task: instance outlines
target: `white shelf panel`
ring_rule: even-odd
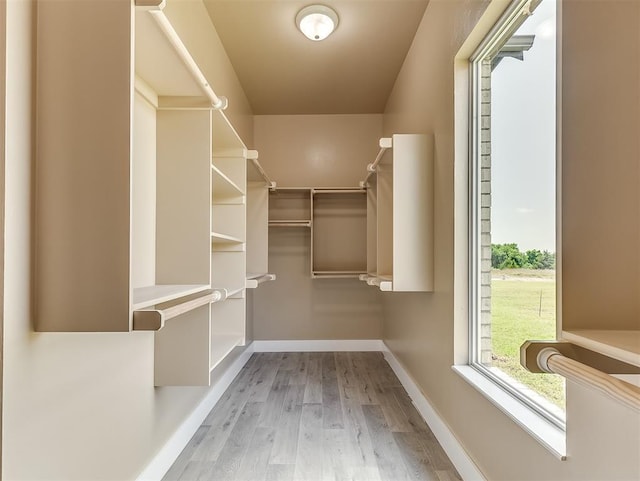
[[[210,289],[210,285],[152,285],[133,289],[133,310],[137,310],[157,304],[170,301],[175,299],[204,291]]]
[[[210,370],[211,372],[234,348],[243,342],[242,336],[235,334],[212,334],[210,348]]]
[[[363,272],[364,271],[312,271],[312,278],[352,278],[359,279]]]
[[[215,204],[218,201],[232,198],[236,198],[244,196],[244,191],[216,166],[212,164],[212,174],[213,200]]]
[[[311,227],[311,220],[270,220],[268,223],[269,227]]]
[[[276,275],[267,273],[247,273],[246,278],[246,283],[245,287],[250,289],[257,288],[259,284],[264,283],[262,282],[272,281],[276,279]]]
[[[212,243],[217,244],[242,244],[244,240],[232,236],[217,232],[211,232]]]
[[[627,363],[640,367],[640,329],[638,330],[571,330],[562,332],[562,340],[568,341],[580,346]]]

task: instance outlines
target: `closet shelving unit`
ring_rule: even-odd
[[[341,187],[327,188],[305,187],[277,187],[271,191],[269,201],[269,227],[278,229],[287,228],[308,228],[310,233],[310,270],[312,278],[357,278],[366,271],[366,189],[359,187]]]
[[[237,345],[244,344],[245,328],[247,150],[222,110],[227,100],[216,96],[161,8],[162,1],[136,0],[141,6],[103,0],[88,3],[38,3],[37,50],[38,137],[36,223],[39,241],[36,246],[36,330],[64,332],[154,331],[155,385],[209,385],[210,371]]]
[[[312,199],[311,188],[305,187],[278,187],[271,191],[269,198],[268,226],[274,228],[311,228],[312,224]]]
[[[360,185],[367,190],[366,201],[367,221],[366,274],[361,274],[360,279],[370,285],[379,287],[383,291],[433,291],[433,136],[425,134],[395,134],[391,137],[379,139],[380,150],[375,160],[367,168],[367,175]]]
[[[357,278],[366,271],[366,190],[361,188],[315,188],[311,190],[312,206],[311,263],[310,273],[312,278]]]
[[[271,180],[258,161],[258,152],[254,150],[249,150],[247,155],[248,159],[247,168],[247,212],[246,216],[247,222],[247,246],[246,263],[247,269],[245,286],[249,289],[254,289],[264,282],[275,280],[276,276],[268,272],[268,239],[269,205],[269,191],[276,188],[276,184]]]

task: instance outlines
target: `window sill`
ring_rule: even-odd
[[[472,367],[467,365],[452,366],[452,369],[489,400],[493,404],[503,412],[560,460],[566,460],[566,433],[546,419],[506,392],[485,376]]]

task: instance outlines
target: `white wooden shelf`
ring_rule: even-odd
[[[211,288],[209,285],[155,285],[136,288],[133,289],[133,310],[138,310],[143,308],[170,301],[193,294],[205,291]]]
[[[352,278],[359,279],[362,274],[362,271],[312,271],[312,278]]]
[[[249,289],[253,289],[258,287],[261,284],[265,282],[272,281],[276,279],[276,275],[267,273],[247,273],[246,282],[245,287]]]
[[[269,227],[311,227],[312,223],[310,220],[270,220],[268,223]]]
[[[243,240],[239,238],[217,232],[211,232],[211,238],[214,249],[219,251],[228,250],[239,251],[244,250]]]
[[[562,331],[562,340],[568,341],[580,346],[621,361],[640,367],[640,330],[588,330],[576,329],[574,330]]]
[[[236,334],[212,334],[210,345],[210,361],[209,370],[212,371],[234,348],[243,343],[243,337]]]
[[[212,164],[212,180],[213,202],[215,203],[227,201],[230,199],[239,199],[241,200],[244,195],[244,191],[216,166]]]

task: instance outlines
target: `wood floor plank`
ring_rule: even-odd
[[[294,481],[294,465],[281,465],[271,464],[267,466],[265,481]]]
[[[271,428],[263,428],[257,427],[249,443],[246,451],[241,461],[236,477],[237,480],[248,481],[265,481],[266,473],[275,438],[275,429]]]
[[[322,403],[322,358],[320,353],[310,353],[309,356],[307,368],[307,376],[304,397],[304,403]]]
[[[308,370],[310,355],[309,351],[302,353],[297,353],[297,363],[291,367],[292,373],[290,378],[289,383],[293,385],[306,385],[307,383]]]
[[[260,353],[256,362],[260,364],[260,374],[255,382],[251,387],[248,402],[266,402],[266,401],[279,369],[281,355],[277,356],[270,356],[271,353]]]
[[[323,429],[322,436],[322,480],[334,480],[339,478],[338,474],[347,472],[352,465],[349,455],[350,451],[347,436],[344,429]]]
[[[351,367],[358,381],[358,385],[360,400],[360,404],[378,404],[378,401],[374,384],[371,379],[369,373],[370,371],[368,362],[369,361],[365,353],[351,353]]]
[[[370,435],[362,408],[358,401],[358,393],[356,388],[344,388],[342,400],[345,425],[351,451],[352,462],[354,466],[377,466]]]
[[[285,397],[281,415],[275,435],[274,446],[269,461],[272,464],[295,464],[298,440],[304,393],[304,385],[289,385]]]
[[[262,403],[247,403],[240,415],[212,469],[208,475],[210,480],[233,480],[238,470],[248,448],[248,441],[252,438],[264,407]]]
[[[175,481],[183,479],[182,476],[188,463],[192,460],[193,454],[197,450],[209,429],[209,426],[201,425],[189,442],[185,447],[174,463],[164,476],[162,481]]]
[[[300,426],[295,463],[294,479],[297,481],[315,481],[322,478],[322,420],[323,410],[321,404],[311,404],[305,403],[302,407]]]
[[[439,481],[436,472],[430,461],[430,459],[423,447],[420,441],[420,434],[411,432],[395,432],[393,435],[410,477],[414,481]]]
[[[390,430],[387,425],[381,408],[376,405],[363,405],[362,407],[372,441],[380,476],[383,481],[407,481],[410,479],[397,445]]]
[[[323,427],[326,429],[342,429],[344,426],[342,408],[339,390],[334,353],[325,353],[322,359],[322,394],[323,416]]]
[[[288,389],[289,379],[291,371],[285,370],[278,370],[266,400],[264,406],[260,420],[259,427],[277,427],[281,415],[285,397]]]

